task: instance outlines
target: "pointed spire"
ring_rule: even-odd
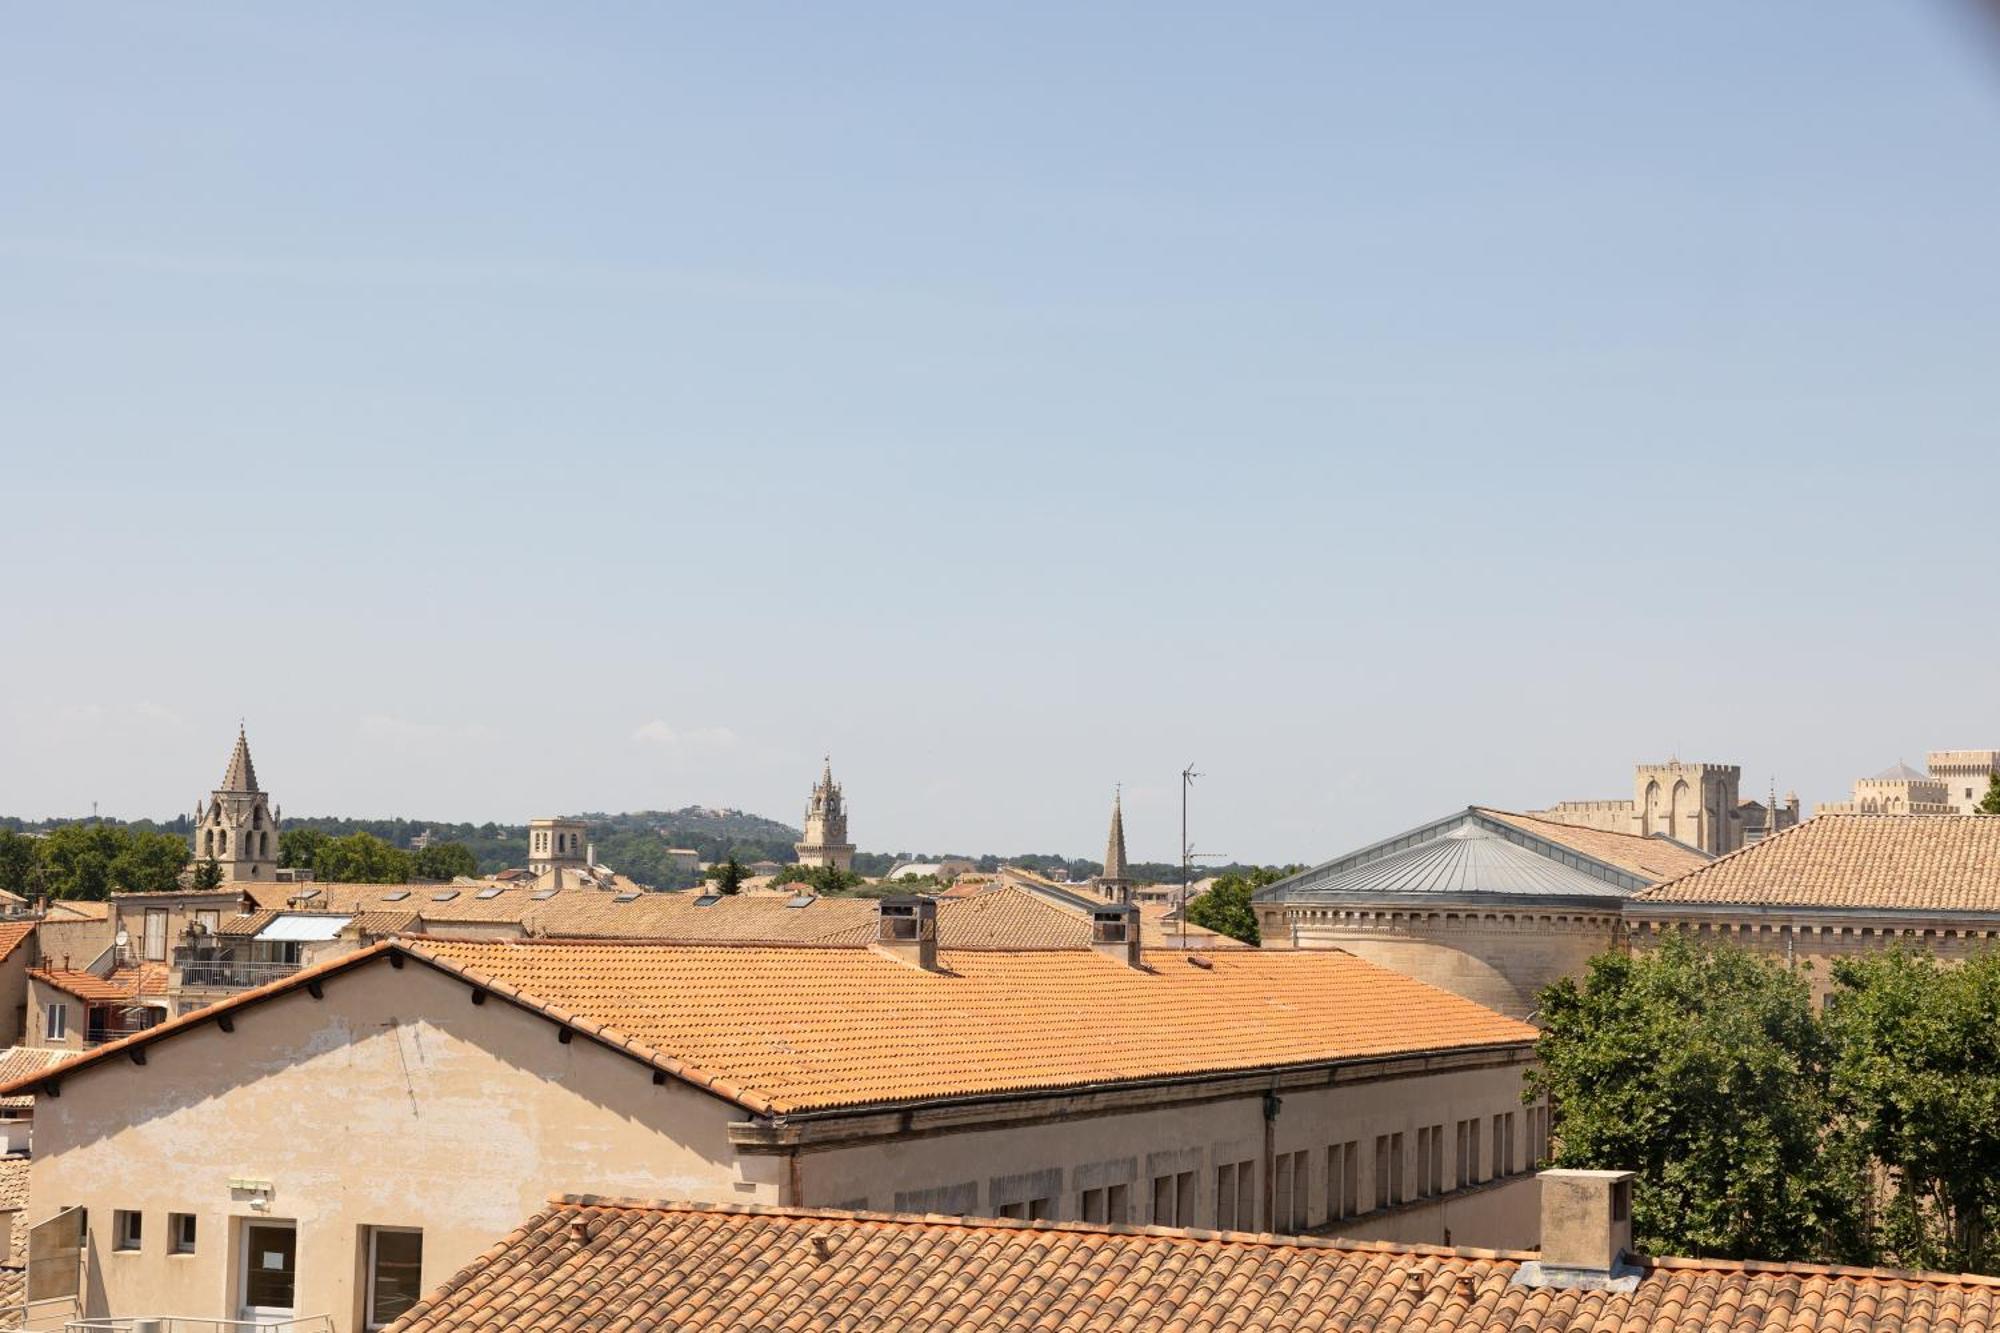
[[[259,791],[244,729],[240,722],[238,735],[222,782],[218,790],[225,792],[255,792]]]
[[[1126,843],[1122,819],[1122,783],[1114,793],[1114,804],[1101,879],[1115,882],[1128,879]]]

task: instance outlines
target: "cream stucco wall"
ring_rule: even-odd
[[[1151,1180],[1157,1175],[1191,1169],[1195,1175],[1194,1217],[1180,1225],[1216,1226],[1216,1167],[1256,1161],[1259,1219],[1242,1229],[1263,1229],[1265,1101],[1260,1091],[1223,1100],[1201,1101],[1109,1115],[1072,1115],[1044,1123],[902,1140],[890,1144],[802,1154],[799,1179],[805,1204],[892,1210],[901,1194],[955,1185],[969,1187],[979,1213],[995,1213],[1004,1202],[1052,1194],[1057,1219],[1078,1219],[1078,1191],[1107,1183],[1131,1183],[1129,1223],[1150,1224]],[[1513,1113],[1517,1179],[1531,1181],[1522,1093],[1524,1063],[1310,1087],[1280,1088],[1274,1154],[1307,1153],[1307,1227],[1345,1232],[1364,1224],[1372,1237],[1434,1243],[1452,1225],[1455,1243],[1499,1247],[1532,1246],[1537,1234],[1536,1195],[1505,1188],[1477,1193],[1480,1203],[1444,1222],[1444,1199],[1395,1207],[1375,1217],[1334,1222],[1327,1216],[1328,1146],[1353,1142],[1359,1147],[1358,1202],[1371,1213],[1375,1200],[1375,1140],[1380,1135],[1402,1134],[1406,1188],[1415,1192],[1418,1128],[1442,1126],[1444,1180],[1448,1188],[1457,1182],[1456,1124],[1471,1119],[1481,1125],[1480,1181],[1492,1178],[1492,1117]],[[936,1211],[960,1211],[929,1200]]]
[[[1837,912],[1818,913],[1747,909],[1736,915],[1718,908],[1697,916],[1692,912],[1676,917],[1668,905],[1648,905],[1646,915],[1628,923],[1630,948],[1642,950],[1656,946],[1663,931],[1683,930],[1699,941],[1723,943],[1774,957],[1797,969],[1808,979],[1815,1007],[1823,1006],[1833,988],[1832,967],[1839,959],[1894,949],[1927,953],[1945,961],[1959,961],[2000,947],[2000,932],[1988,923],[1953,923],[1941,915],[1922,924],[1845,916]]]
[[[37,1221],[66,1205],[85,1204],[92,1219],[86,1303],[90,1314],[235,1316],[240,1226],[258,1216],[296,1220],[298,1232],[297,1310],[331,1316],[337,1329],[355,1328],[366,1226],[422,1227],[424,1287],[433,1287],[561,1191],[777,1203],[781,1159],[736,1159],[725,1126],[741,1112],[675,1081],[656,1086],[648,1069],[581,1036],[564,1045],[553,1025],[496,997],[474,1006],[467,986],[414,963],[393,973],[380,961],[327,979],[324,1002],[299,991],[237,1015],[233,1035],[210,1023],[152,1045],[144,1068],[120,1058],[64,1079],[58,1098],[38,1097],[30,1198]],[[114,1209],[141,1210],[144,1242],[138,1254],[111,1251]],[[197,1215],[197,1248],[191,1257],[167,1254],[169,1212]],[[255,1192],[230,1188],[232,1178],[269,1182],[268,1206],[259,1210]]]
[[[1543,989],[1564,976],[1581,977],[1590,958],[1615,947],[1620,923],[1615,905],[1601,912],[1504,909],[1407,910],[1277,904],[1259,907],[1260,927],[1267,948],[1338,949],[1518,1018],[1529,1018]]]

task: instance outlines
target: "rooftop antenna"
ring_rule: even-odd
[[[1179,907],[1181,948],[1184,952],[1188,948],[1187,919],[1192,863],[1194,859],[1213,859],[1215,854],[1197,854],[1188,836],[1188,795],[1194,780],[1200,776],[1191,763],[1181,772],[1181,858],[1182,880]]]

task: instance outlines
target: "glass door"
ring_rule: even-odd
[[[252,1322],[277,1322],[291,1319],[295,1313],[296,1259],[296,1232],[295,1223],[259,1220],[243,1223],[243,1252],[241,1258],[241,1319]]]

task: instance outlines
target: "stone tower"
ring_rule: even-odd
[[[192,851],[197,864],[213,858],[219,866],[224,883],[272,879],[278,854],[280,820],[269,807],[267,794],[259,787],[244,731],[240,728],[221,785],[196,809]]]
[[[1094,879],[1094,887],[1107,898],[1120,902],[1130,901],[1133,880],[1129,876],[1125,836],[1122,819],[1122,789],[1114,792],[1114,801],[1102,873]]]
[[[812,867],[833,866],[843,871],[851,871],[855,847],[848,841],[846,812],[841,788],[831,777],[829,755],[820,780],[815,786],[805,814],[803,839],[795,845],[799,865]]]
[[[1631,831],[1646,837],[1657,833],[1717,856],[1737,849],[1744,845],[1739,805],[1740,768],[1736,765],[1673,762],[1637,765]]]
[[[532,819],[529,828],[529,847],[528,870],[537,875],[545,874],[554,869],[581,871],[587,869],[591,850],[586,842],[588,824],[584,820],[560,818]]]

